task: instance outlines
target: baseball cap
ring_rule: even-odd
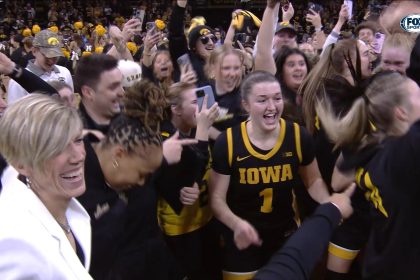
[[[281,22],[279,24],[278,22],[275,33],[276,34],[281,31],[288,31],[294,34],[295,35],[297,35],[297,33],[293,26],[289,23]]]
[[[125,60],[119,60],[118,65],[118,69],[122,72],[123,76],[122,86],[126,88],[131,87],[135,83],[141,80],[142,72],[142,70],[139,64],[133,61]]]
[[[51,58],[55,57],[64,56],[61,50],[61,46],[60,39],[57,34],[47,29],[46,29],[37,33],[34,38],[33,43],[33,47],[35,47],[39,48],[41,53],[45,55],[47,58]]]

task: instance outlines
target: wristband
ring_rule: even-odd
[[[324,28],[321,24],[321,27],[319,28],[315,28],[315,31],[318,32],[322,31]]]

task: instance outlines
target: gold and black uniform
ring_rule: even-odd
[[[264,151],[256,147],[251,143],[246,130],[247,122],[243,122],[239,125],[229,129],[218,137],[213,150],[213,161],[212,168],[218,173],[230,176],[230,182],[227,194],[227,204],[236,215],[248,221],[255,227],[263,241],[263,245],[259,247],[252,246],[245,250],[239,251],[233,243],[233,234],[229,229],[225,233],[225,270],[237,272],[247,272],[256,270],[266,263],[272,254],[282,245],[285,240],[297,227],[294,218],[295,214],[292,206],[293,198],[292,189],[299,177],[298,172],[299,166],[310,164],[315,158],[311,138],[304,128],[295,123],[290,122],[280,119],[280,130],[276,144],[271,150]]]
[[[372,226],[369,239],[364,258],[363,279],[393,280],[400,279],[409,280],[420,279],[420,224],[419,220],[420,212],[420,123],[419,121],[410,128],[408,133],[400,137],[390,137],[378,147],[373,148],[355,156],[359,159],[359,168],[356,175],[356,183],[365,191],[365,198],[370,202],[370,215],[372,219]]]

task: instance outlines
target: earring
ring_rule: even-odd
[[[114,169],[117,169],[119,166],[118,161],[117,163],[116,159],[113,159],[112,163],[112,167],[113,165]]]

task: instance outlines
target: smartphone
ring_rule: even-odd
[[[190,57],[189,59],[189,55],[190,54],[186,53],[182,55],[177,59],[177,62],[180,67],[185,65],[187,64],[191,64]]]
[[[353,1],[351,0],[344,0],[344,3],[348,8],[349,19],[353,18],[352,17],[353,3]]]
[[[145,14],[145,10],[141,9],[142,10],[137,9],[133,9],[133,18],[137,18],[142,24],[144,19]]]
[[[199,110],[201,110],[203,104],[204,98],[204,96],[208,95],[207,104],[207,108],[210,108],[215,103],[215,99],[213,91],[211,86],[207,85],[196,89],[197,103],[199,107]]]
[[[320,4],[312,3],[314,2],[309,2],[308,5],[308,13],[310,9],[311,9],[320,14],[323,10],[323,8]]]
[[[150,30],[150,34],[153,35],[158,32],[155,22],[147,22],[146,25],[146,31],[149,32]]]

